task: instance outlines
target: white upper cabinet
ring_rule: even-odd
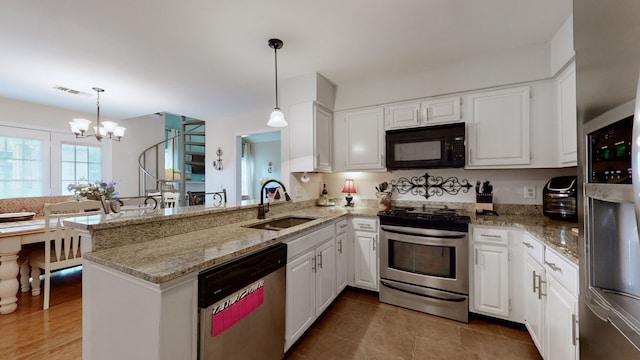
[[[557,79],[558,105],[559,160],[561,166],[575,166],[577,163],[577,126],[576,87],[575,64],[572,63]]]
[[[468,149],[467,167],[500,167],[506,165],[526,165],[530,164],[529,117],[529,105],[530,100],[528,87],[521,87],[470,94],[467,98],[468,113],[467,117],[468,129],[468,137],[467,141]]]
[[[303,172],[307,171],[326,172],[331,172],[332,168],[332,112],[317,103],[313,101],[290,106],[290,168],[292,172]]]
[[[404,103],[385,107],[385,128],[388,130],[425,126],[458,121],[461,119],[461,110],[460,112],[461,99],[459,96],[435,99],[429,99],[419,102]]]
[[[371,108],[344,112],[336,114],[334,135],[335,143],[335,152],[334,171],[367,170],[384,170],[385,166],[384,153],[384,112],[382,107]]]
[[[403,104],[391,106],[385,108],[385,129],[399,129],[404,128],[417,127],[421,125],[420,110],[420,103],[407,103]]]
[[[427,125],[452,122],[460,121],[462,119],[461,112],[461,99],[458,95],[454,97],[450,97],[428,100],[421,102],[422,117]]]

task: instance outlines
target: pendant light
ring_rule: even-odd
[[[269,120],[267,123],[268,126],[273,127],[284,127],[288,125],[281,110],[280,111],[278,100],[278,88],[277,65],[277,50],[283,48],[283,42],[279,39],[269,39],[268,43],[270,48],[274,49],[275,61],[275,91],[276,105],[270,116]]]
[[[97,114],[96,125],[94,128],[94,133],[86,133],[92,121],[81,118],[75,118],[69,123],[71,130],[76,136],[76,138],[83,138],[93,136],[95,136],[98,141],[100,141],[105,137],[115,141],[120,141],[124,134],[126,128],[118,125],[116,122],[108,121],[100,122],[100,93],[105,91],[104,89],[96,87],[91,88],[97,93],[97,100],[96,104],[97,108]]]

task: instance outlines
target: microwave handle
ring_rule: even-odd
[[[631,165],[632,173],[632,185],[634,206],[635,210],[636,224],[640,229],[640,163],[639,165],[640,157],[640,144],[637,143],[640,141],[640,82],[637,89],[632,134],[632,161]]]

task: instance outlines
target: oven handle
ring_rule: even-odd
[[[467,233],[453,231],[432,229],[416,228],[393,226],[381,226],[381,230],[386,232],[404,235],[415,236],[430,237],[428,238],[452,239],[463,238],[467,236]]]
[[[459,296],[425,288],[420,288],[415,286],[407,285],[395,282],[392,283],[385,280],[380,280],[382,285],[395,290],[406,293],[418,296],[432,298],[438,300],[452,302],[463,302],[468,298],[461,296]],[[443,295],[434,295],[437,293]]]

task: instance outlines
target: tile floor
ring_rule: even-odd
[[[521,330],[475,317],[471,317],[468,324],[445,319],[378,302],[377,296],[347,288],[334,303],[314,324],[298,342],[291,347],[285,356],[285,360],[310,359],[378,359],[391,360],[454,359],[458,360],[475,359],[483,360],[514,359],[542,359],[526,330]]]

